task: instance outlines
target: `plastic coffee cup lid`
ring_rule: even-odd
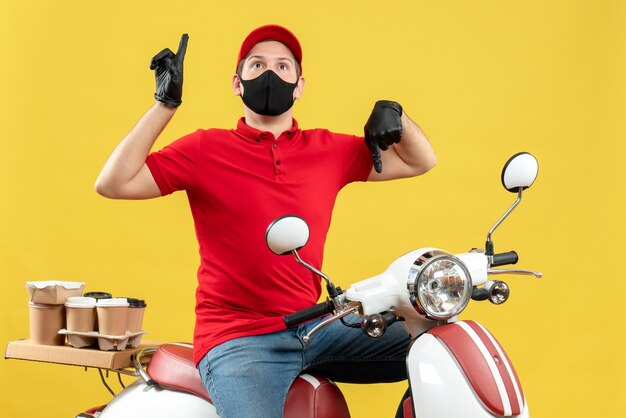
[[[96,305],[96,299],[91,297],[82,297],[79,296],[75,297],[69,297],[65,304],[66,307],[77,308],[94,308]]]
[[[124,306],[128,307],[130,305],[129,304],[126,298],[110,298],[108,299],[99,299],[97,302],[96,306],[99,307],[117,307]]]
[[[147,306],[144,300],[136,298],[126,298],[128,303],[129,303],[129,307],[134,308],[144,308]]]
[[[88,292],[83,294],[83,296],[87,297],[91,297],[100,300],[98,299],[103,299],[112,298],[112,296],[110,293],[106,292],[99,292],[95,291],[97,292]]]

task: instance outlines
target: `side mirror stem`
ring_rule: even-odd
[[[518,191],[518,196],[516,200],[513,204],[505,213],[492,227],[488,232],[486,244],[486,248],[485,248],[487,256],[494,256],[494,247],[492,239],[492,234],[509,215],[519,204],[522,198],[523,189],[521,186]]]
[[[296,249],[295,248],[292,252],[297,262],[316,274],[325,280],[329,286],[334,287],[329,277],[317,269],[301,259]]]

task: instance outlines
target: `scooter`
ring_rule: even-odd
[[[371,338],[380,338],[392,323],[401,320],[411,337],[411,343],[407,356],[407,368],[410,391],[402,406],[404,417],[452,418],[529,417],[529,411],[522,387],[511,361],[502,347],[485,327],[474,321],[458,319],[458,315],[466,308],[470,300],[481,301],[487,300],[497,305],[504,303],[511,292],[505,282],[489,277],[505,274],[530,275],[540,278],[542,273],[520,269],[497,269],[493,267],[517,264],[518,254],[514,251],[495,253],[492,234],[521,202],[523,191],[533,184],[538,172],[538,162],[530,153],[517,153],[506,162],[501,175],[502,184],[508,191],[518,194],[513,204],[488,232],[484,250],[474,249],[457,255],[432,247],[414,250],[395,260],[382,274],[354,283],[345,291],[334,285],[328,276],[300,258],[298,251],[308,241],[309,229],[305,220],[296,216],[283,216],[274,221],[266,231],[266,243],[271,251],[280,255],[293,255],[296,261],[323,279],[329,295],[324,302],[284,317],[285,326],[291,327],[319,317],[326,317],[303,338],[306,343],[315,344],[315,332],[331,323],[358,314],[358,326]],[[134,358],[135,374],[140,377],[116,396],[108,405],[79,414],[80,418],[167,417],[183,412],[186,417],[219,418],[192,362],[192,346],[184,344],[166,344],[156,348],[143,349]],[[284,413],[285,418],[350,418],[344,396],[333,382],[321,376],[302,374],[296,379],[287,396]],[[147,370],[143,365],[151,354]]]

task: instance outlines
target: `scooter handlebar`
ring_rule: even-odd
[[[285,316],[284,317],[284,322],[287,328],[290,328],[310,320],[334,312],[334,305],[330,300],[326,300],[326,301],[312,306]]]
[[[519,258],[517,252],[513,251],[502,253],[492,255],[492,261],[491,266],[493,267],[516,264]]]

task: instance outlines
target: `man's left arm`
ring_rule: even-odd
[[[367,181],[381,181],[418,176],[427,172],[436,165],[437,159],[429,141],[421,129],[402,109],[398,103],[389,101],[377,101],[371,116],[365,126],[365,141],[371,152],[374,161],[374,165]]]

